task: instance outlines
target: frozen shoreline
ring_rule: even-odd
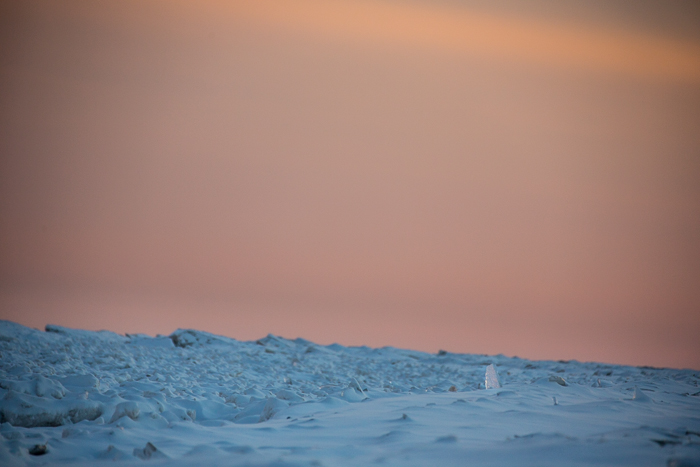
[[[302,339],[290,340],[272,336],[248,343],[199,331],[179,330],[168,337],[129,336],[48,326],[45,333],[5,321],[0,323],[0,465],[83,465],[132,463],[146,461],[173,465],[462,465],[470,461],[480,465],[700,465],[700,373],[692,370],[659,369],[576,362],[531,361],[500,356],[442,353],[437,355],[392,348],[321,346]],[[485,388],[487,368],[492,363],[498,371],[499,386]]]

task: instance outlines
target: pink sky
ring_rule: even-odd
[[[572,359],[700,369],[700,75],[700,6],[662,2],[496,1],[303,0],[298,2],[264,1],[3,2],[0,23],[0,317],[42,329],[47,323],[120,332],[169,333],[179,327],[196,328],[241,339],[254,339],[270,333],[320,342],[511,355],[529,358]]]

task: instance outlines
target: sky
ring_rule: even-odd
[[[403,348],[700,369],[700,91],[700,6],[694,1],[464,0],[48,1],[16,0],[0,2],[0,317],[41,329],[47,324],[124,333],[168,334],[178,328],[194,328],[249,341],[270,334],[319,342]]]

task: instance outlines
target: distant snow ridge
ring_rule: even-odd
[[[32,465],[35,459],[47,464],[91,465],[107,461],[165,461],[179,465],[367,465],[378,462],[391,465],[462,465],[466,457],[491,463],[499,456],[516,456],[520,465],[560,465],[578,443],[590,462],[588,444],[596,443],[596,451],[636,464],[659,458],[660,465],[682,465],[700,458],[700,379],[696,372],[568,362],[535,362],[501,356],[460,355],[442,351],[438,355],[392,348],[321,346],[303,339],[290,340],[271,335],[250,343],[193,330],[178,330],[169,336],[121,335],[48,326],[45,333],[0,320],[0,466]],[[504,391],[480,391],[502,388],[496,364],[509,383]],[[538,455],[539,449],[548,456],[562,448],[556,463]],[[622,445],[628,455],[618,456]],[[670,445],[675,451],[658,451]]]
[[[2,361],[0,384],[3,400],[0,410],[0,421],[23,427],[54,426],[77,423],[83,420],[114,423],[125,417],[132,420],[148,417],[168,423],[183,421],[229,420],[235,423],[259,423],[270,419],[283,408],[305,402],[322,400],[329,397],[346,402],[357,402],[374,397],[384,397],[389,394],[443,392],[457,386],[467,391],[478,387],[476,375],[482,363],[467,366],[455,363],[455,356],[441,357],[413,351],[394,349],[346,348],[340,345],[320,346],[303,339],[289,340],[271,335],[253,342],[244,342],[196,330],[177,330],[171,336],[154,338],[140,334],[123,336],[108,332],[93,332],[69,329],[52,325],[44,333],[9,322],[1,322],[3,351],[13,357]]]

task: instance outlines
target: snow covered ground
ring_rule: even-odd
[[[392,348],[321,346],[302,339],[288,340],[271,335],[256,342],[243,342],[198,331],[179,330],[166,338],[74,330],[51,325],[43,332],[0,320],[0,465],[117,465],[142,463],[176,465],[303,465],[332,466],[387,465],[391,466],[510,465],[555,466],[573,465],[700,466],[700,371],[644,368],[578,362],[531,361],[515,358],[441,352],[437,355]]]

